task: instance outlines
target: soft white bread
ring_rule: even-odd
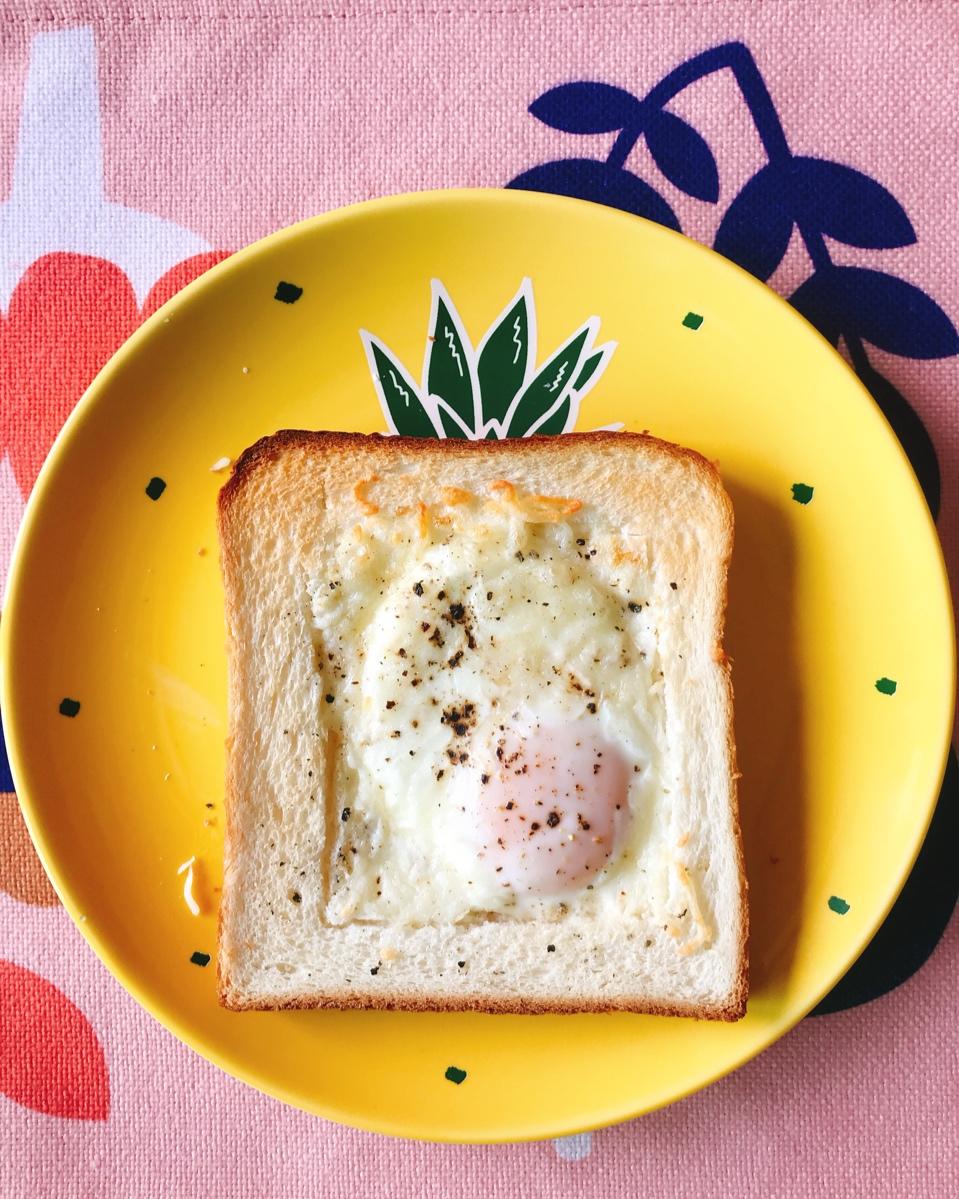
[[[228,634],[230,724],[224,885],[220,913],[218,965],[221,1003],[230,1008],[350,1007],[541,1012],[623,1010],[730,1020],[743,1016],[747,994],[747,904],[738,816],[730,673],[722,647],[733,511],[715,468],[698,454],[643,435],[601,433],[479,442],[285,431],[260,441],[241,456],[219,499],[219,522]],[[542,722],[605,749],[625,780],[614,845],[588,884],[543,893],[502,882],[512,868],[482,828],[491,787],[512,785],[502,746]],[[549,829],[573,845],[587,821],[565,834],[572,813],[549,812]]]

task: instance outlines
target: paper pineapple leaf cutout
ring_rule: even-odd
[[[615,341],[596,346],[600,318],[592,316],[537,368],[536,320],[531,281],[526,278],[475,349],[455,305],[440,280],[432,280],[430,320],[421,381],[419,387],[393,352],[370,331],[359,331],[374,385],[390,433],[412,436],[473,439],[526,437],[536,433],[564,433],[575,428],[582,399],[601,377],[616,347]]]

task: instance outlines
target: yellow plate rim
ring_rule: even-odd
[[[349,205],[297,222],[235,252],[183,288],[134,331],[104,365],[74,407],[54,441],[29,496],[10,562],[0,630],[0,707],[8,757],[25,823],[43,866],[66,911],[103,964],[131,996],[175,1037],[231,1076],[295,1108],[367,1131],[398,1137],[452,1144],[517,1143],[587,1132],[630,1120],[690,1096],[749,1062],[798,1024],[853,966],[885,920],[909,876],[928,831],[946,768],[952,739],[956,684],[956,638],[948,574],[936,526],[906,452],[880,409],[848,363],[834,350],[836,360],[846,371],[863,406],[863,418],[879,421],[903,462],[922,512],[921,522],[937,564],[936,574],[949,632],[941,725],[936,740],[940,750],[928,753],[926,805],[897,877],[890,880],[885,898],[842,963],[805,1005],[769,1025],[768,1036],[667,1098],[637,1107],[595,1112],[564,1126],[521,1134],[469,1136],[469,1129],[445,1130],[426,1138],[417,1124],[398,1114],[391,1119],[369,1118],[317,1100],[307,1107],[284,1085],[269,1085],[233,1055],[208,1048],[201,1038],[194,1037],[174,1011],[156,1009],[143,985],[129,974],[104,937],[83,922],[68,877],[49,848],[40,812],[31,799],[30,770],[21,749],[20,724],[11,660],[19,622],[19,599],[26,573],[27,551],[38,516],[61,462],[69,453],[73,438],[113,376],[171,315],[185,309],[201,294],[253,258],[303,234],[370,216],[387,216],[404,208],[459,203],[469,206],[524,203],[535,207],[590,209],[596,219],[617,222],[627,229],[638,221],[665,239],[679,239],[704,256],[719,257],[714,250],[680,233],[619,210],[580,200],[534,192],[487,188],[463,188],[404,193]],[[764,292],[769,302],[787,310],[793,320],[822,341],[821,334],[780,295],[731,261],[722,258],[725,267]]]

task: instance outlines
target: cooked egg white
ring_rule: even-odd
[[[487,918],[541,918],[565,912],[646,916],[661,908],[671,887],[665,718],[651,583],[633,558],[621,554],[622,532],[576,515],[580,505],[532,497],[524,503],[506,483],[490,497],[451,492],[445,505],[384,514],[358,488],[359,519],[335,557],[352,565],[340,578],[312,580],[310,591],[323,701],[337,706],[339,732],[331,787],[338,800],[331,835],[327,920],[425,923]]]

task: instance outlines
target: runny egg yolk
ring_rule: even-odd
[[[524,735],[502,733],[496,746],[496,767],[482,777],[477,814],[484,861],[496,872],[499,882],[527,895],[551,896],[582,888],[612,859],[629,818],[627,789],[631,768],[620,749],[598,733],[578,725],[564,726],[538,725]]]

